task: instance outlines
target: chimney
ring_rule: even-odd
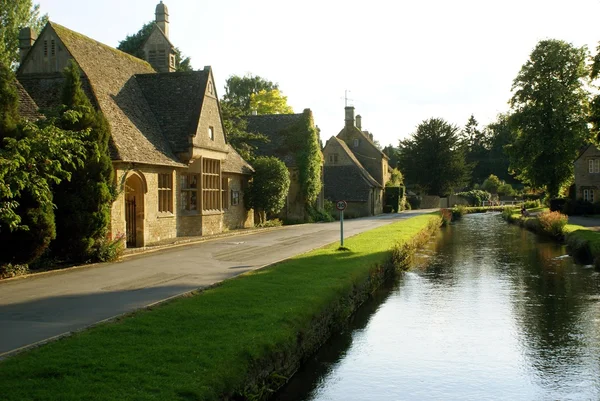
[[[345,109],[345,126],[349,127],[350,126],[354,126],[354,107],[352,106],[346,106]]]
[[[362,130],[362,117],[359,115],[357,115],[356,118],[356,127],[360,130]]]
[[[20,62],[24,62],[23,61],[27,55],[34,43],[37,38],[37,35],[33,29],[29,27],[25,27],[20,30],[19,35]]]
[[[155,22],[161,29],[164,33],[167,38],[169,38],[169,27],[168,10],[161,0],[159,4],[156,6],[155,17]]]

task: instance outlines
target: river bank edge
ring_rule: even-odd
[[[593,231],[583,226],[578,225],[568,224],[563,228],[561,235],[551,235],[542,229],[537,216],[522,216],[516,209],[513,213],[505,212],[502,213],[502,218],[510,224],[514,224],[537,234],[554,240],[567,246],[568,253],[575,259],[577,263],[586,264],[593,264],[596,269],[600,269],[600,232]]]
[[[312,252],[298,259],[281,263],[229,281],[208,290],[146,311],[135,312],[116,321],[7,359],[0,364],[0,372],[6,380],[0,390],[9,400],[44,399],[75,399],[94,394],[102,399],[151,399],[145,386],[158,391],[162,380],[148,385],[153,370],[160,369],[162,375],[182,376],[170,395],[178,394],[177,399],[267,399],[293,375],[303,361],[317,350],[334,331],[342,329],[350,317],[371,294],[399,270],[407,266],[414,251],[439,229],[441,222],[439,215],[426,215],[409,219],[373,230],[362,249],[353,240],[367,233],[347,239],[352,252],[335,251],[335,247],[326,247],[316,254]],[[220,312],[219,308],[201,301],[214,296],[216,292],[225,291],[229,297],[237,284],[273,274],[282,275],[280,271],[286,269],[286,263],[312,263],[317,265],[331,259],[355,258],[357,254],[361,262],[371,261],[348,268],[347,275],[337,271],[335,279],[345,281],[341,286],[323,286],[326,302],[320,299],[321,309],[307,324],[292,312],[282,320],[294,323],[293,335],[286,337],[282,344],[278,325],[271,327],[244,327],[259,339],[274,332],[275,339],[270,342],[260,341],[250,343],[252,349],[227,350],[220,363],[221,371],[214,369],[200,361],[186,365],[169,365],[168,359],[175,359],[170,348],[178,348],[184,342],[186,349],[194,347],[186,337],[207,349],[206,334],[193,332],[213,323],[212,311]],[[194,318],[203,321],[198,327],[165,327],[190,311],[190,307],[182,311],[181,302],[191,303],[194,312],[201,310],[204,314]],[[227,313],[232,314],[231,305],[235,305],[250,316],[229,315],[230,319],[240,318],[253,319],[258,309],[245,308],[240,299],[247,299],[248,293],[243,292],[229,302]],[[189,384],[189,388],[183,391],[190,366],[216,377]],[[377,236],[394,231],[397,239],[386,239],[386,249],[372,245]],[[147,359],[146,354],[165,354],[161,359],[162,366],[140,364],[139,360]],[[169,345],[164,343],[164,330],[174,330],[183,340],[173,336]],[[300,285],[289,294],[311,292]],[[135,381],[137,388],[125,397],[123,393]],[[223,352],[220,344],[202,353]],[[229,345],[236,336],[243,337],[241,333],[229,333]],[[223,336],[223,332],[212,330],[211,335],[215,337]],[[186,359],[198,356],[195,348]],[[141,379],[135,377],[140,372],[149,372]],[[102,384],[95,377],[98,372],[102,373]],[[151,330],[158,330],[162,338],[152,334]],[[268,313],[263,306],[257,313]],[[383,227],[397,227],[386,232]],[[316,284],[307,282],[304,286]],[[298,309],[296,315],[303,315]],[[215,355],[208,355],[209,361]]]

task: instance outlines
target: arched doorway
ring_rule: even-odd
[[[145,182],[141,173],[135,172],[129,175],[125,183],[125,209],[126,231],[126,241],[127,247],[140,247],[144,246],[144,195],[146,191]]]

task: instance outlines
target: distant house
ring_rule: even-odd
[[[345,200],[347,204],[346,214],[354,216],[367,216],[381,213],[381,201],[383,194],[383,186],[373,178],[369,172],[365,169],[343,140],[333,136],[327,142],[323,151],[325,159],[324,174],[325,198],[332,201]]]
[[[345,125],[334,140],[330,139],[325,147],[324,153],[325,157],[325,198],[333,202],[340,200],[345,200],[353,205],[360,216],[381,214],[383,210],[384,188],[390,177],[389,158],[374,143],[372,134],[362,130],[362,120],[360,115],[354,116],[354,107],[348,106],[345,110]],[[358,179],[352,180],[344,179],[345,174],[349,174]],[[345,184],[341,186],[340,181],[341,179]],[[344,146],[339,145],[341,141]]]
[[[288,169],[291,183],[285,206],[279,216],[285,219],[305,221],[307,217],[306,211],[308,203],[303,194],[297,157],[303,152],[298,148],[299,138],[313,135],[306,129],[315,129],[312,113],[310,109],[305,109],[303,113],[293,114],[254,115],[245,117],[247,121],[247,131],[255,133],[260,133],[268,137],[268,142],[258,144],[257,155],[262,156],[273,156],[283,161]],[[317,207],[321,209],[323,202],[322,191],[317,201]],[[322,161],[322,155],[319,150],[319,156]]]
[[[594,203],[600,200],[600,150],[595,146],[590,144],[582,151],[574,163],[575,181],[575,186],[576,198]]]
[[[157,6],[157,19],[154,31],[144,45],[149,62],[134,57],[52,22],[47,23],[37,40],[31,30],[25,29],[20,34],[21,63],[16,76],[40,109],[51,109],[59,104],[63,78],[61,73],[72,58],[82,71],[82,85],[93,105],[101,111],[108,121],[111,132],[110,148],[119,194],[112,207],[111,230],[112,238],[125,234],[128,247],[143,246],[176,236],[194,236],[218,233],[225,229],[253,226],[253,215],[244,208],[243,196],[245,188],[253,170],[226,142],[212,70],[207,66],[201,71],[178,73],[172,72],[168,37],[168,14],[163,2]],[[152,65],[165,73],[157,73]]]

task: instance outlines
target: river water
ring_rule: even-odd
[[[468,215],[444,230],[417,255],[413,268],[361,308],[346,331],[336,335],[295,375],[275,399],[280,400],[600,400],[600,275],[593,267],[574,264],[564,247],[504,222],[497,213]]]

